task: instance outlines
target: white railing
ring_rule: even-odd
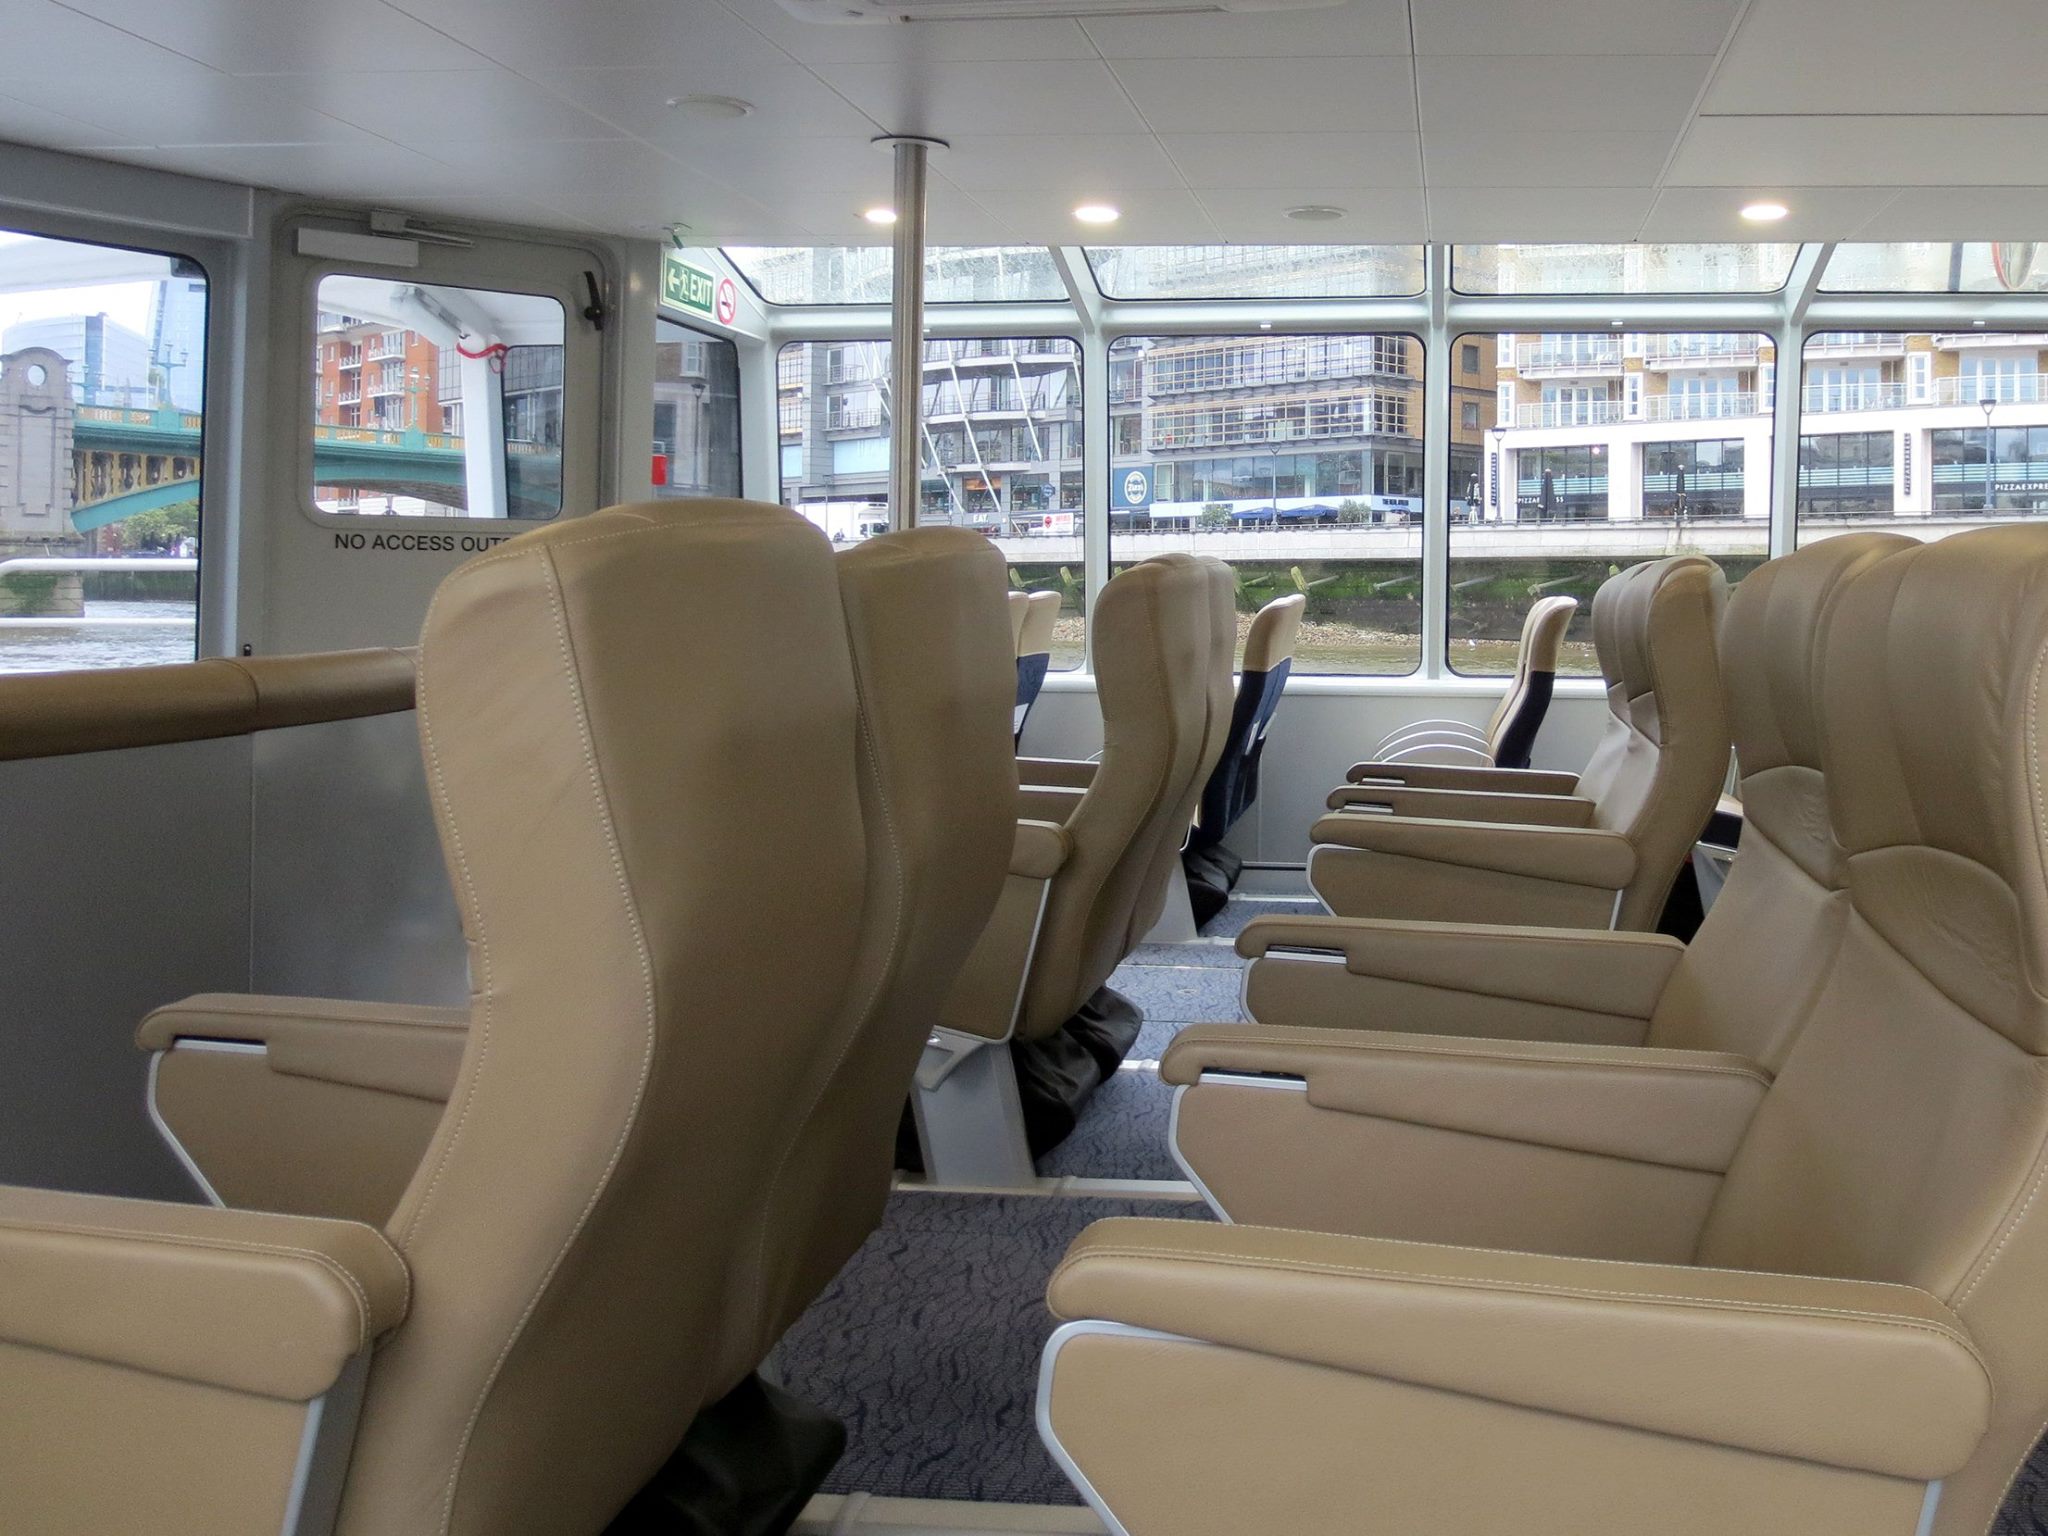
[[[1802,412],[1819,414],[1901,408],[1908,404],[1906,385],[1894,382],[1841,382],[1804,385],[1801,394]]]
[[[1644,337],[1644,354],[1646,365],[1658,366],[1755,363],[1760,357],[1760,340],[1752,335],[1731,335],[1655,334]]]
[[[1586,401],[1558,401],[1517,405],[1515,412],[1515,425],[1520,428],[1550,428],[1616,424],[1624,421],[1624,403],[1618,400],[1590,400]]]
[[[1619,337],[1611,339],[1598,338],[1565,342],[1518,343],[1515,350],[1515,365],[1518,372],[1526,376],[1541,374],[1576,374],[1620,372],[1622,364],[1622,349]]]
[[[1643,419],[1649,421],[1685,421],[1750,417],[1769,413],[1768,398],[1756,392],[1724,392],[1715,393],[1647,395],[1642,399]]]
[[[12,573],[82,573],[97,570],[197,571],[197,557],[118,556],[114,557],[14,557],[0,560],[0,578]],[[156,629],[191,629],[195,621],[189,617],[37,616],[0,616],[0,629],[76,629],[99,628]]]
[[[2024,373],[1946,377],[1935,379],[1934,404],[1946,406],[1976,406],[1987,399],[1999,404],[2020,403],[2038,403],[2048,399],[2048,376],[2040,373]]]
[[[1905,336],[1898,333],[1870,333],[1835,332],[1818,334],[1807,339],[1804,346],[1805,355],[1810,357],[1852,355],[1881,356],[1903,356],[1905,351]]]

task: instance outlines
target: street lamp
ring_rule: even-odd
[[[1995,443],[1991,420],[1996,401],[1995,397],[1980,398],[1979,404],[1985,419],[1986,464],[1984,497],[1982,507],[1984,513],[1989,514],[1995,512],[1994,493],[1995,472],[1994,463]]]

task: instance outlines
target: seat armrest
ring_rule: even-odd
[[[272,1072],[445,1103],[452,1091],[467,1041],[469,1018],[467,1009],[262,995],[199,994],[152,1011],[137,1030],[137,1045],[148,1052],[167,1051],[180,1040],[262,1043]]]
[[[1399,816],[1532,825],[1581,827],[1590,826],[1595,802],[1579,796],[1512,793],[1470,789],[1440,789],[1366,783],[1333,788],[1326,800],[1328,809],[1389,813]]]
[[[1059,1318],[1103,1320],[1286,1360],[1666,1435],[1917,1481],[1948,1477],[1970,1458],[1990,1421],[1991,1377],[1964,1324],[1931,1295],[1911,1288],[1857,1281],[1570,1258],[1180,1221],[1119,1219],[1096,1223],[1078,1238],[1051,1279],[1047,1301]]]
[[[1044,881],[1051,879],[1066,862],[1071,853],[1073,839],[1064,826],[1047,821],[1021,820],[1017,823],[1009,870],[1011,875]]]
[[[1100,765],[1097,761],[1021,757],[1017,759],[1018,777],[1021,784],[1032,786],[1050,786],[1085,789],[1093,782]]]
[[[1433,988],[1571,1008],[1630,1019],[1649,1021],[1686,947],[1665,935],[1338,918],[1255,918],[1235,940],[1238,954],[1259,962],[1277,950],[1341,953],[1345,972]],[[1291,1018],[1277,1022],[1357,1027],[1357,1019]]]
[[[1082,788],[1025,784],[1019,788],[1016,813],[1020,821],[1033,820],[1064,826],[1085,797],[1086,791]]]
[[[1629,1161],[1715,1174],[1725,1173],[1769,1085],[1771,1076],[1754,1062],[1732,1054],[1549,1042],[1447,1039],[1436,1035],[1232,1024],[1194,1025],[1177,1035],[1159,1064],[1161,1080],[1176,1086],[1195,1085],[1205,1072],[1302,1079],[1309,1104],[1317,1108]]]
[[[1635,849],[1623,835],[1602,829],[1573,827],[1538,827],[1400,817],[1333,814],[1318,819],[1312,831],[1313,843],[1365,850],[1607,890],[1620,890],[1635,876]]]
[[[348,1362],[404,1320],[410,1301],[410,1272],[396,1249],[374,1228],[358,1223],[0,1186],[0,1340],[247,1394],[308,1402],[334,1386]]]
[[[1542,770],[1377,761],[1356,763],[1345,774],[1348,783],[1379,781],[1419,788],[1462,789],[1488,792],[1569,795],[1576,792],[1579,778],[1574,774]]]

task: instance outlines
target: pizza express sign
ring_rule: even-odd
[[[664,306],[713,320],[722,325],[732,326],[737,320],[737,290],[732,278],[717,276],[690,263],[673,251],[663,252],[661,301]]]

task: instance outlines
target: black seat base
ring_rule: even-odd
[[[605,1536],[779,1536],[788,1531],[844,1453],[848,1437],[842,1422],[753,1374],[723,1398],[697,1414],[677,1451],[606,1529]]]

